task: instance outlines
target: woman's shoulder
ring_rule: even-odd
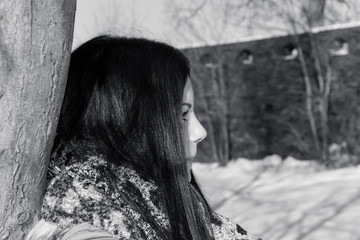
[[[124,239],[144,239],[139,235],[148,234],[149,239],[156,239],[155,234],[147,224],[142,221],[142,217],[132,203],[145,200],[147,205],[153,216],[159,219],[161,225],[166,226],[167,222],[161,209],[152,200],[152,196],[157,195],[156,188],[152,183],[147,181],[142,178],[132,169],[124,165],[117,166],[110,164],[100,155],[86,156],[86,161],[80,161],[73,159],[65,164],[63,160],[56,163],[52,163],[49,169],[51,175],[45,195],[43,204],[42,215],[45,220],[58,223],[61,228],[65,229],[77,224],[85,222],[104,229],[110,232],[115,236],[120,236]]]
[[[42,212],[43,218],[56,222],[65,227],[70,225],[88,221],[95,222],[99,219],[110,218],[104,215],[111,215],[108,209],[115,210],[116,206],[121,207],[121,198],[116,198],[116,192],[111,190],[111,186],[105,175],[105,166],[100,158],[90,157],[89,161],[79,162],[73,162],[70,164],[53,164],[49,169],[51,176],[45,193]],[[119,201],[114,205],[114,200]]]
[[[72,161],[71,163],[65,164],[59,160],[59,162],[53,161],[50,164],[48,171],[48,182],[45,196],[49,197],[51,196],[59,198],[64,197],[67,195],[80,195],[85,198],[99,199],[111,193],[109,182],[106,176],[107,165],[105,160],[99,156],[89,156],[86,161]]]

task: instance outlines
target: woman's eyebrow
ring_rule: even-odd
[[[183,103],[182,106],[184,106],[184,105],[189,107],[190,108],[193,106],[189,103]]]

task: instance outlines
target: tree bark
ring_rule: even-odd
[[[65,88],[72,42],[76,1],[70,0],[25,1],[17,0],[1,0],[0,7],[0,146],[0,239],[24,239],[29,227],[38,219],[44,191],[47,165],[55,134],[56,126]]]

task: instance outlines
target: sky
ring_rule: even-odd
[[[259,8],[261,15],[253,15],[249,8],[230,8],[225,6],[235,6],[240,0],[223,0],[205,1],[204,7],[193,16],[191,11],[202,5],[203,0],[77,0],[73,49],[77,47],[82,43],[98,35],[107,33],[119,35],[143,37],[168,43],[179,48],[206,45],[211,45],[228,42],[237,42],[288,34],[289,30],[284,20],[276,16],[276,14],[265,6]],[[327,19],[335,18],[331,23],[359,20],[360,5],[358,0],[347,0],[347,2],[355,2],[354,5],[345,4],[339,1],[328,1],[325,13]],[[187,15],[186,21],[179,22],[173,15],[179,18]],[[356,9],[350,6],[358,6]]]
[[[80,44],[102,33],[115,33],[121,35],[133,35],[151,38],[168,42],[170,41],[166,33],[167,28],[165,15],[164,12],[164,0],[96,0],[78,0],[75,22],[74,42],[73,47],[76,48]]]
[[[214,1],[214,7],[211,5],[205,5],[201,12],[190,18],[195,27],[195,32],[189,32],[188,28],[175,29],[176,20],[171,17],[171,9],[166,6],[177,4],[182,6],[182,12],[178,15],[190,13],[185,9],[190,9],[201,5],[202,0],[101,0],[78,0],[75,22],[75,27],[73,49],[82,43],[100,34],[109,33],[120,35],[144,37],[165,42],[179,48],[193,46],[215,44],[221,42],[225,39],[239,39],[243,36],[249,34],[245,30],[238,26],[226,25],[226,29],[221,25],[224,18],[224,14],[222,10],[223,5],[223,1]],[[215,43],[212,38],[218,39]]]
[[[171,17],[171,7],[167,9],[167,6],[177,4],[182,7],[182,12],[178,15],[189,14],[187,10],[198,7],[204,1],[198,0],[99,0],[78,0],[75,22],[74,43],[72,48],[75,48],[84,42],[100,34],[109,33],[120,35],[144,37],[165,42],[179,48],[191,46],[215,44],[224,40],[235,39],[239,39],[244,36],[247,36],[249,32],[244,30],[239,26],[234,26],[229,24],[225,27],[221,25],[223,23],[224,13],[222,9],[227,1],[214,1],[213,5],[208,4],[196,15],[190,18],[195,27],[195,32],[189,32],[188,28],[183,28],[175,29],[176,20]],[[218,39],[219,41],[213,40],[212,38]]]

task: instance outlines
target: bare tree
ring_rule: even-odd
[[[0,5],[0,101],[0,192],[0,239],[23,239],[29,228],[38,219],[44,191],[47,165],[55,134],[59,112],[65,87],[72,42],[74,15],[76,2],[71,0],[29,1],[9,0],[1,0]]]
[[[212,55],[203,56],[201,60],[202,68],[203,73],[195,73],[193,74],[208,75],[207,82],[197,83],[195,84],[206,84],[211,86],[211,95],[215,96],[215,100],[211,104],[205,101],[204,104],[207,114],[206,120],[209,134],[208,133],[212,152],[212,158],[222,166],[226,165],[230,157],[229,112],[228,106],[229,96],[226,85],[227,77],[225,73],[226,67],[226,62],[220,49],[216,46],[223,41],[232,32],[226,30],[230,25],[230,13],[225,10],[230,8],[226,6],[227,2],[217,1],[209,1],[205,0],[196,2],[190,1],[178,1],[174,0],[169,2],[167,8],[171,18],[174,20],[175,26],[174,31],[180,33],[181,40],[190,41],[196,41],[201,44],[207,45],[214,44]],[[199,93],[205,99],[207,93],[201,91],[204,87],[199,87]],[[196,17],[196,21],[193,21],[193,17]],[[219,11],[219,9],[226,9],[223,11]],[[212,20],[216,17],[217,21]]]
[[[295,2],[290,0],[280,1],[267,1],[266,4],[274,15],[282,20],[285,24],[289,26],[288,33],[292,35],[295,40],[298,54],[298,58],[300,63],[306,92],[305,97],[306,107],[306,111],[315,147],[320,154],[319,155],[322,161],[327,162],[328,136],[327,113],[328,99],[328,94],[325,94],[325,85],[328,87],[326,93],[330,92],[331,75],[328,74],[329,78],[324,78],[320,62],[321,57],[318,52],[316,38],[312,32],[312,27],[322,25],[324,18],[324,9],[326,1],[324,0],[308,1],[301,1]],[[314,58],[314,63],[319,89],[318,94],[314,94],[314,86],[311,82],[311,78],[307,64],[303,53],[304,51],[299,35],[307,31],[310,41],[310,46],[312,55]],[[319,125],[318,127],[314,110],[314,104],[315,100],[319,95],[319,106],[321,121],[320,125],[321,133],[318,133]],[[326,68],[330,71],[330,68]]]
[[[289,28],[288,32],[295,40],[298,53],[298,57],[301,67],[306,93],[305,98],[307,115],[315,147],[321,160],[325,165],[329,165],[329,136],[328,115],[332,78],[331,55],[327,52],[323,52],[319,47],[318,37],[313,32],[314,27],[322,26],[325,21],[325,17],[324,12],[327,1],[321,0],[291,1],[293,0],[277,1],[272,1],[266,1],[273,14],[281,19]],[[310,44],[310,50],[313,61],[311,65],[315,70],[316,80],[317,85],[311,83],[312,79],[309,73],[309,67],[304,57],[304,45],[301,41],[300,34],[307,34]],[[319,122],[316,116],[317,112],[319,113]],[[317,109],[313,109],[315,104]]]
[[[212,0],[194,1],[186,6],[182,5],[178,1],[173,0],[170,7],[171,17],[175,20],[177,32],[193,39],[198,39],[204,45],[215,45],[212,50],[218,63],[212,65],[212,67],[225,65],[222,55],[216,45],[232,38],[231,33],[245,32],[265,33],[263,32],[286,33],[292,36],[296,44],[298,59],[301,68],[305,90],[305,108],[313,143],[320,159],[325,165],[329,165],[329,136],[328,113],[331,89],[333,77],[331,62],[332,54],[320,47],[317,36],[314,32],[314,28],[325,24],[348,21],[351,14],[353,20],[358,18],[359,3],[354,0],[338,0],[334,1],[318,0],[241,0],[235,1],[231,0],[221,1]],[[227,105],[222,96],[228,94],[220,87],[226,84],[219,84],[218,90],[221,94],[216,95],[222,107]],[[310,66],[304,56],[304,47],[309,47],[313,61]],[[311,45],[306,46],[300,36],[305,34]],[[310,68],[315,70],[315,79],[310,73]],[[225,111],[220,113],[226,116],[228,112],[227,107],[224,107]],[[227,79],[219,78],[219,82],[225,83]]]

